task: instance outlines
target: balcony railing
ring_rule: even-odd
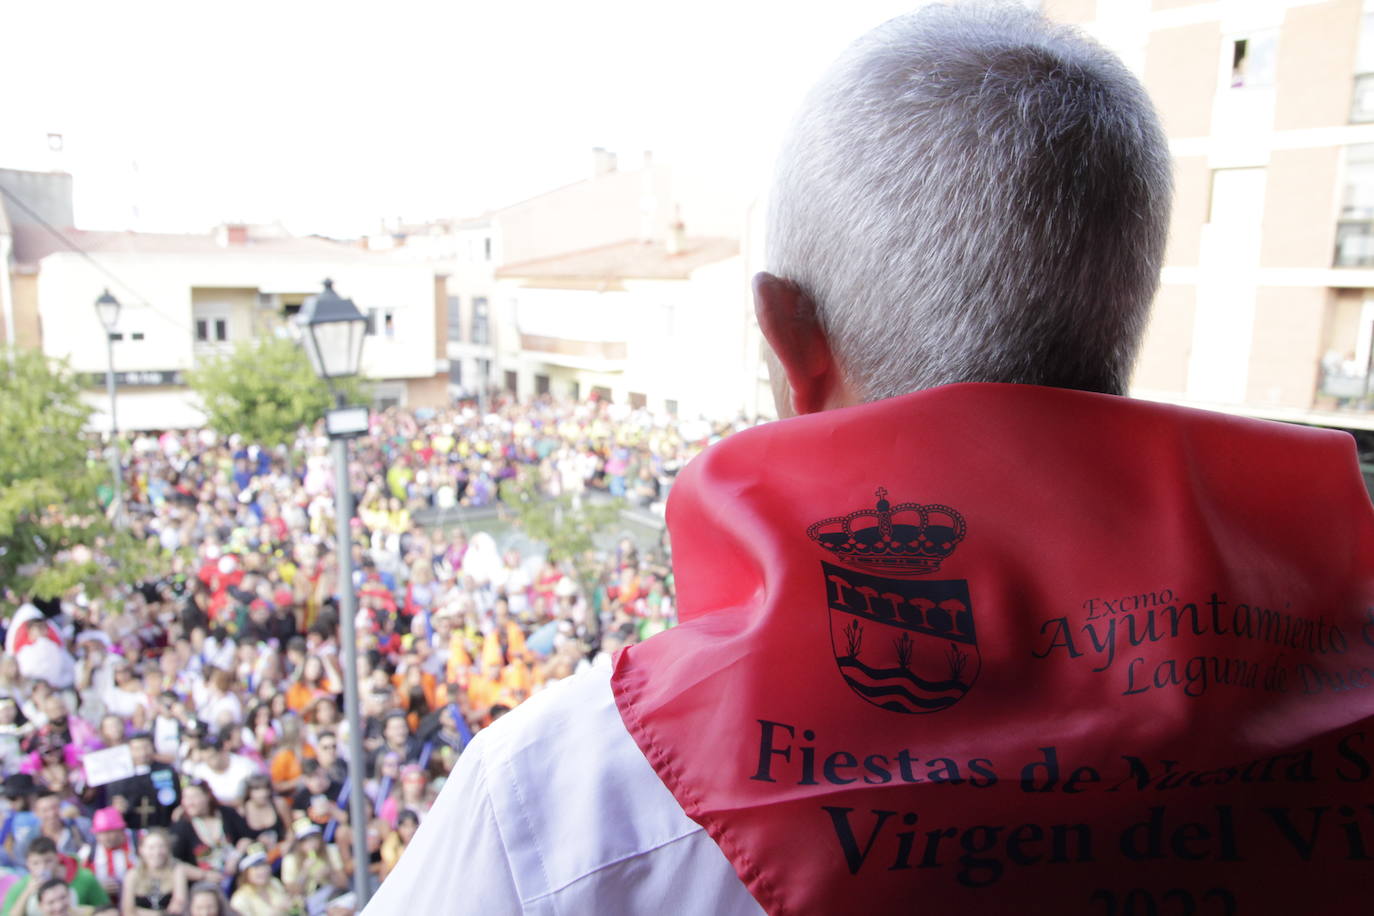
[[[1347,219],[1338,221],[1337,228],[1334,262],[1335,267],[1367,267],[1374,266],[1374,219]]]
[[[520,338],[522,350],[538,353],[543,355],[576,357],[589,360],[622,361],[627,358],[627,344],[622,341],[582,341],[521,333]]]
[[[233,354],[234,349],[233,341],[198,341],[193,342],[193,357],[197,365],[204,361],[210,361]]]
[[[1374,121],[1374,73],[1363,73],[1355,77],[1350,118],[1352,123],[1365,123]]]
[[[1338,407],[1369,410],[1370,384],[1371,380],[1367,372],[1362,372],[1358,363],[1353,357],[1343,360],[1337,360],[1333,351],[1322,362],[1318,390],[1319,395],[1336,399]]]

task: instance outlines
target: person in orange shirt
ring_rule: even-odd
[[[437,683],[435,677],[421,668],[412,656],[403,661],[404,668],[392,677],[392,682],[395,687],[400,708],[407,712],[407,720],[410,725],[412,732],[417,730],[421,719],[433,709],[437,708]]]
[[[527,653],[525,636],[517,622],[513,619],[506,619],[505,624],[505,647],[508,658],[524,657]]]
[[[465,683],[473,666],[473,660],[467,648],[467,634],[465,630],[457,630],[451,636],[449,645],[445,676],[447,681],[451,683],[461,684]]]
[[[301,713],[319,698],[331,696],[333,692],[330,688],[327,672],[324,663],[319,656],[307,656],[302,666],[300,677],[286,690],[286,699],[287,707],[297,713]]]
[[[498,619],[499,629],[495,632],[488,634],[483,641],[482,650],[482,667],[498,670],[506,664],[509,659],[525,656],[526,652],[525,636],[515,620],[505,616],[503,620]]]
[[[484,673],[474,673],[468,678],[467,694],[470,708],[480,713],[484,713],[495,703],[500,685]]]
[[[505,656],[500,637],[495,633],[490,633],[482,640],[481,659],[481,668],[484,673],[497,672],[505,663]]]
[[[508,694],[518,702],[528,698],[532,684],[532,674],[529,665],[523,657],[513,655],[510,662],[501,669],[499,684],[502,692]]]
[[[274,788],[279,794],[293,792],[299,787],[302,774],[302,764],[307,755],[302,739],[301,722],[295,715],[289,715],[282,718],[280,725],[281,734],[274,753],[270,759],[269,770]]]

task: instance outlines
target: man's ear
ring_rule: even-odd
[[[789,391],[785,394],[776,391],[779,400],[788,402],[778,404],[779,413],[806,414],[855,403],[832,352],[813,301],[796,283],[762,271],[753,278],[755,312],[759,326],[785,376]]]

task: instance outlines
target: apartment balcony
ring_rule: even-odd
[[[619,371],[624,369],[628,356],[628,344],[623,341],[585,341],[521,332],[520,337],[520,347],[524,354],[547,363],[577,369],[605,371]]]
[[[1345,219],[1338,221],[1337,226],[1334,267],[1374,267],[1374,219]]]
[[[549,364],[594,371],[622,371],[628,358],[629,342],[640,322],[638,313],[643,305],[625,292],[601,292],[586,290],[531,289],[521,288],[514,307],[515,323],[522,353]]]
[[[1340,406],[1364,406],[1363,403],[1369,395],[1369,379],[1367,375],[1348,370],[1334,369],[1324,369],[1321,375],[1318,394],[1337,399]]]
[[[231,341],[210,342],[196,341],[193,346],[193,356],[195,365],[200,366],[207,362],[212,362],[220,358],[231,355],[234,349],[234,345]]]

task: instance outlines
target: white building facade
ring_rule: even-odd
[[[662,242],[629,242],[502,267],[497,273],[500,306],[499,354],[503,386],[521,396],[597,397],[682,417],[730,417],[747,411],[757,353],[749,348],[752,315],[748,307],[748,277],[738,243],[726,238],[683,239],[679,251]]]
[[[204,421],[184,375],[188,370],[231,351],[238,343],[266,335],[291,334],[289,319],[331,277],[338,293],[353,300],[371,320],[371,332],[364,346],[363,371],[379,404],[415,404],[442,401],[448,365],[437,356],[435,275],[426,265],[401,263],[351,247],[315,239],[266,239],[255,242],[242,233],[214,236],[157,236],[128,233],[74,233],[76,242],[91,258],[66,250],[51,251],[37,263],[37,302],[44,354],[68,361],[72,369],[92,381],[88,399],[97,412],[91,424],[108,429],[108,402],[103,389],[108,357],[104,329],[95,316],[94,302],[107,288],[123,305],[113,348],[115,376],[119,384],[118,424],[123,430],[193,427]]]

